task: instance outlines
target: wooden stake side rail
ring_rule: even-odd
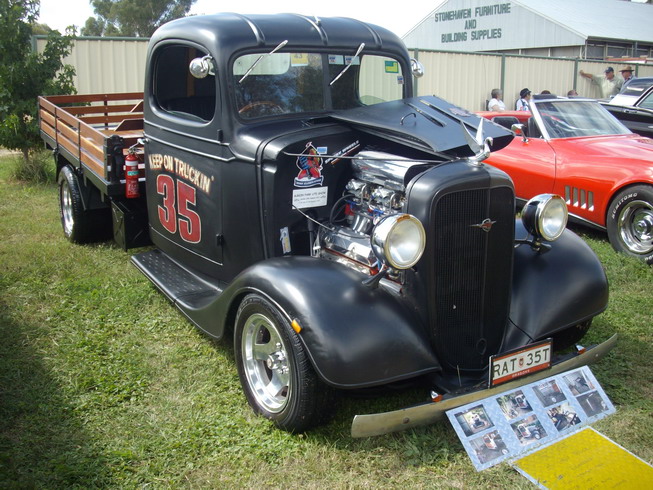
[[[115,136],[122,138],[124,148],[131,146],[143,135],[142,124],[143,117],[142,110],[143,93],[132,93],[52,96],[39,97],[40,132],[49,137],[57,148],[66,150],[75,160],[73,164],[79,167],[83,165],[108,185],[112,179],[110,172],[113,161],[110,139]],[[128,131],[121,131],[121,124],[125,121],[130,121]]]

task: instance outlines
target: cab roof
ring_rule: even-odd
[[[151,47],[164,40],[185,40],[192,41],[207,48],[214,56],[226,61],[233,52],[254,48],[272,49],[285,40],[289,41],[286,50],[291,50],[295,47],[306,49],[342,49],[355,51],[361,43],[365,43],[365,52],[382,50],[408,60],[408,53],[401,39],[387,29],[353,19],[341,17],[324,18],[303,16],[297,14],[243,15],[235,13],[221,13],[212,15],[187,17],[170,22],[159,28],[151,39]]]

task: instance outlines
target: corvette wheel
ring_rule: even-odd
[[[246,297],[241,304],[237,314],[234,338],[236,362],[241,383],[249,403],[256,412],[273,421],[278,427],[291,432],[300,432],[320,423],[330,416],[333,390],[324,385],[318,378],[312,366],[302,343],[286,319],[276,307],[263,297],[253,294]]]
[[[645,261],[649,264],[653,263],[653,187],[644,185],[638,185],[626,189],[617,194],[610,205],[607,218],[607,227],[609,240],[614,249]]]

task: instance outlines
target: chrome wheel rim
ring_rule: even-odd
[[[61,187],[61,212],[62,220],[64,231],[66,235],[71,235],[72,233],[74,222],[72,207],[72,198],[69,186],[65,182]]]
[[[653,251],[653,207],[649,202],[639,200],[628,203],[619,214],[618,225],[620,238],[627,249],[636,254],[646,254]]]
[[[287,349],[275,324],[265,316],[257,313],[250,316],[245,323],[242,336],[242,354],[244,369],[244,373],[252,393],[259,405],[269,412],[274,413],[279,413],[286,407],[292,391],[289,362]]]

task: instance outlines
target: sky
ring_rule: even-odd
[[[384,27],[398,35],[402,36],[439,6],[443,1],[435,0],[428,2],[411,2],[410,6],[397,2],[391,2],[382,7],[379,0],[331,0],[320,3],[309,2],[305,0],[282,0],[278,1],[248,0],[241,1],[237,9],[233,6],[236,2],[230,2],[211,0],[197,0],[190,13],[209,14],[225,11],[249,14],[285,13],[289,12],[322,17],[338,16],[349,17]],[[86,19],[94,14],[89,0],[41,0],[40,16],[39,21],[63,32],[67,26],[73,24],[81,28],[85,23]]]

